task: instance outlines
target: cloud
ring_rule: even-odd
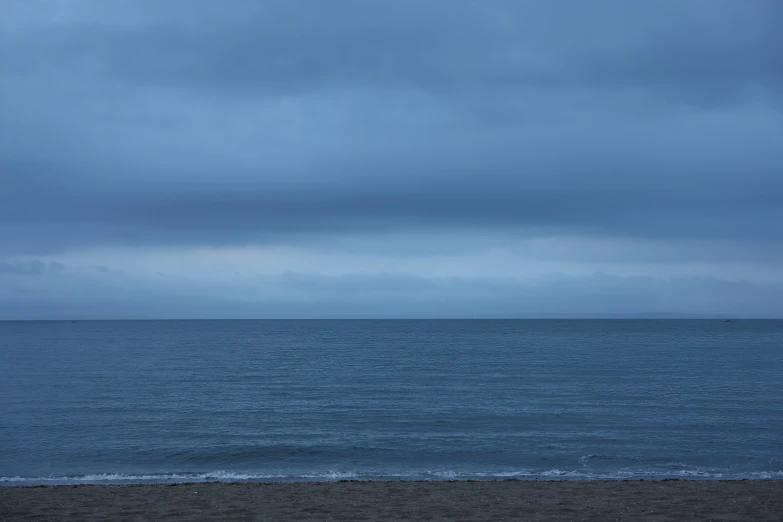
[[[656,91],[663,87],[681,88],[714,99],[716,91],[736,91],[755,84],[778,90],[781,86],[781,37],[774,20],[782,9],[775,0],[748,1],[741,6],[727,0],[666,1],[630,8],[620,0],[560,5],[498,0],[481,7],[470,1],[456,1],[447,6],[426,6],[412,0],[393,2],[338,1],[330,3],[275,1],[235,1],[230,8],[217,10],[209,1],[115,3],[108,10],[86,2],[84,9],[71,11],[71,19],[15,34],[16,42],[27,43],[28,56],[11,56],[5,59],[19,67],[67,66],[100,73],[127,82],[206,90],[219,95],[290,95],[337,86],[404,89],[410,87],[438,92],[531,86],[548,89],[574,89],[635,86]],[[101,19],[90,15],[91,11],[103,11]]]
[[[552,275],[531,280],[496,277],[428,277],[386,273],[334,276],[290,272],[274,275],[235,274],[233,278],[219,282],[163,273],[151,276],[74,269],[53,273],[43,281],[30,280],[20,289],[18,280],[0,274],[0,319],[149,318],[290,318],[304,317],[337,318],[412,317],[549,317],[574,314],[592,316],[654,313],[668,315],[701,313],[708,316],[761,317],[779,317],[783,312],[779,297],[783,284],[762,286],[707,277],[622,277],[599,273],[580,276]]]
[[[375,257],[418,260],[417,270],[445,251],[445,269],[467,277],[478,277],[483,266],[506,266],[518,260],[570,264],[573,276],[599,270],[633,278],[643,272],[654,279],[715,273],[731,280],[780,281],[783,202],[783,38],[776,23],[783,11],[777,0],[667,0],[630,6],[621,0],[551,3],[498,0],[481,4],[466,0],[431,5],[412,1],[234,1],[229,8],[204,0],[37,1],[0,5],[0,111],[0,248],[1,270],[21,276],[39,269],[20,265],[36,257],[73,266],[112,267],[95,253],[124,249],[162,260],[166,249],[190,252],[244,248],[298,248],[320,253],[310,272],[340,250],[345,274],[377,273]],[[483,265],[486,256],[511,251],[505,264]],[[431,268],[417,284],[429,289]]]
[[[11,261],[4,261],[0,260],[0,274],[8,274],[28,276],[40,276],[48,272],[59,272],[65,269],[64,264],[57,262],[51,262],[47,263],[37,259],[22,261],[17,260]]]

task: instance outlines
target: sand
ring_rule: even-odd
[[[0,487],[0,520],[194,520],[211,519],[234,520],[482,520],[644,520],[648,521],[691,520],[783,520],[783,480],[739,481],[668,481],[600,481],[386,482],[282,483],[208,483],[161,485],[94,485],[27,487]]]

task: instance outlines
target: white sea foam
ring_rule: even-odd
[[[655,480],[670,478],[699,479],[783,479],[783,470],[776,470],[739,473],[729,473],[715,470],[693,469],[671,471],[645,470],[602,472],[589,472],[577,469],[573,470],[549,469],[551,470],[526,470],[502,472],[470,472],[447,470],[431,470],[406,473],[327,471],[314,473],[292,474],[252,473],[222,470],[200,473],[126,474],[122,473],[87,474],[81,475],[24,477],[20,476],[0,476],[0,485],[81,484],[126,484],[159,483],[220,482],[289,482],[293,481],[324,482],[343,480],[471,480],[497,480],[508,479],[533,480],[537,479],[550,480],[577,480],[636,479],[645,478]]]
[[[17,476],[13,477],[0,477],[0,483],[61,483],[66,484],[83,483],[87,484],[96,483],[114,483],[173,482],[177,483],[182,482],[217,481],[223,482],[246,481],[252,481],[268,479],[282,479],[282,476],[223,471],[223,470],[205,473],[173,473],[151,474],[134,474],[112,473],[78,475],[56,476],[26,477]]]

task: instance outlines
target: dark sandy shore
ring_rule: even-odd
[[[644,520],[648,521],[691,520],[783,520],[783,480],[753,481],[573,481],[551,482],[526,481],[474,482],[383,482],[295,483],[208,483],[165,485],[99,485],[24,487],[0,487],[0,520],[198,520],[202,519],[289,520],[506,520]]]

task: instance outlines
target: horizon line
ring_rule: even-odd
[[[145,321],[512,321],[535,320],[723,320],[783,320],[783,317],[773,316],[688,315],[662,314],[658,315],[610,314],[602,315],[598,314],[574,315],[565,314],[563,315],[535,316],[523,316],[441,317],[338,317],[145,317],[66,317],[54,318],[50,317],[34,318],[0,318],[0,322],[56,322]]]

